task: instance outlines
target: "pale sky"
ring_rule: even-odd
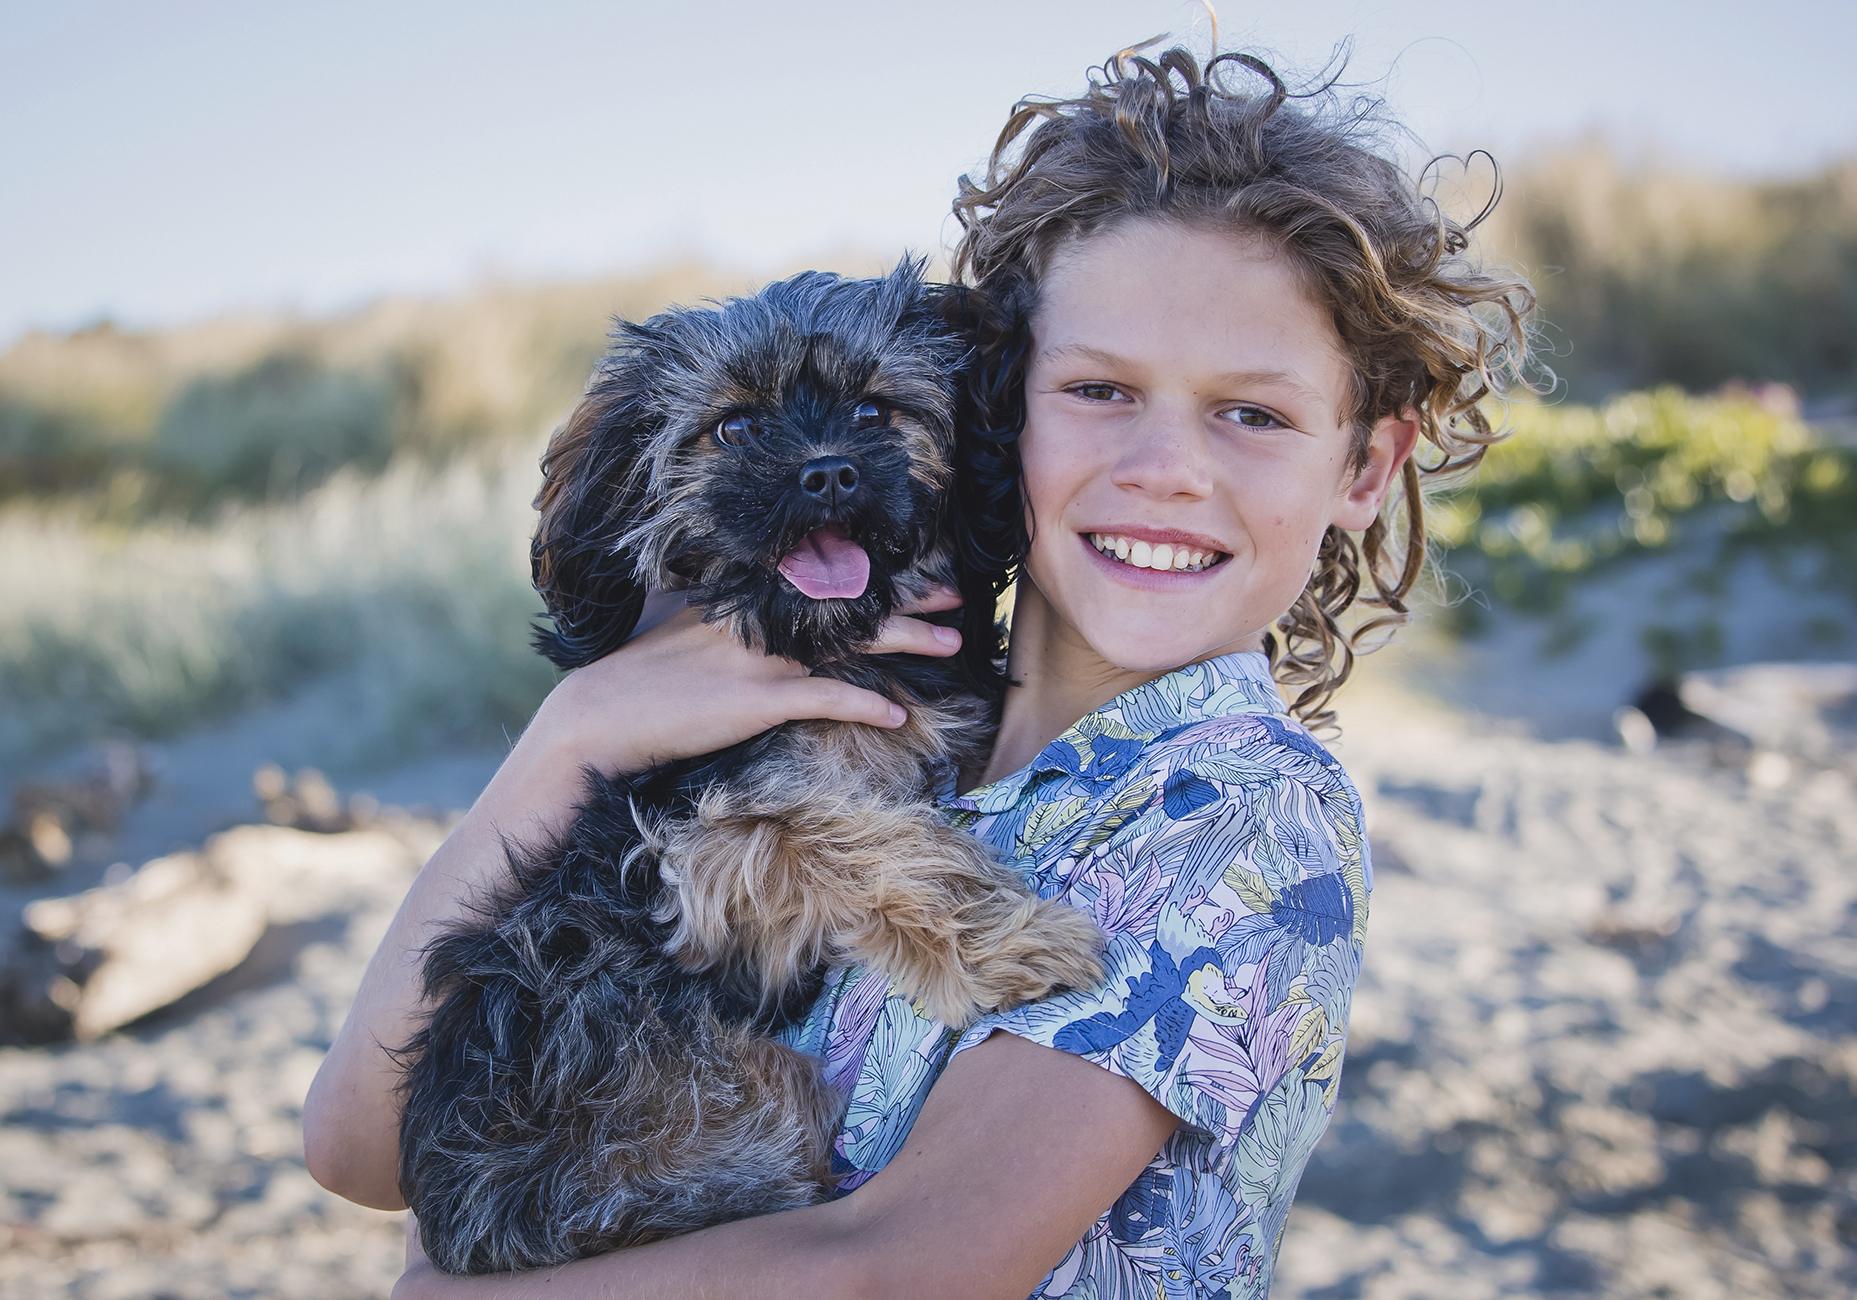
[[[339,311],[388,292],[451,293],[490,278],[572,277],[640,269],[668,256],[694,254],[735,269],[769,271],[848,249],[882,255],[943,249],[955,177],[982,159],[1011,103],[1028,92],[1069,93],[1115,48],[1165,31],[1205,49],[1204,8],[1171,0],[810,0],[690,3],[358,0],[0,0],[0,347],[28,328],[70,329],[106,316],[133,327],[185,322],[232,310]],[[1356,37],[1348,79],[1381,91],[1430,147],[1492,149],[1505,158],[1597,127],[1637,151],[1734,174],[1789,175],[1857,150],[1857,4],[1849,0],[1771,0],[1763,5],[1577,0],[1549,4],[1303,0],[1292,6],[1220,5],[1224,41],[1276,55],[1285,72],[1314,73],[1341,37]]]

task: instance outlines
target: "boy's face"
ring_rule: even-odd
[[[1414,422],[1388,418],[1374,429],[1368,466],[1353,473],[1350,431],[1343,426],[1351,370],[1333,325],[1280,254],[1259,239],[1141,220],[1069,246],[1050,267],[1033,321],[1021,454],[1033,538],[1026,564],[1035,599],[1048,607],[1044,633],[1124,671],[1161,672],[1222,653],[1260,648],[1260,636],[1293,603],[1309,579],[1320,540],[1331,523],[1356,531],[1372,523],[1390,480],[1417,437]]]

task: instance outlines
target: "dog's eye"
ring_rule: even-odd
[[[714,439],[720,445],[737,448],[747,445],[759,432],[759,425],[752,417],[740,414],[727,417],[718,423],[714,431]]]
[[[872,400],[868,400],[859,404],[853,414],[856,427],[865,428],[888,424],[891,412],[890,408],[884,403]]]

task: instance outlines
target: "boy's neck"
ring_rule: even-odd
[[[1016,588],[1008,662],[1011,681],[1004,703],[1000,730],[981,782],[986,785],[1018,770],[1078,720],[1124,692],[1163,675],[1168,670],[1128,670],[1105,661],[1074,628],[1054,610],[1030,580],[1022,576]]]
[[[1078,720],[1129,690],[1165,675],[1174,669],[1125,669],[1109,662],[1052,606],[1027,576],[1021,575],[1015,590],[1008,661],[1010,679],[996,743],[978,784],[990,784],[1020,769]],[[1207,652],[1192,662],[1200,662],[1224,653],[1262,650],[1262,635]]]

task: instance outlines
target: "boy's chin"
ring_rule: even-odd
[[[1151,626],[1128,626],[1100,629],[1088,637],[1093,647],[1106,662],[1125,672],[1160,674],[1223,654],[1262,648],[1255,637],[1221,640],[1219,633],[1200,630],[1171,630]]]

